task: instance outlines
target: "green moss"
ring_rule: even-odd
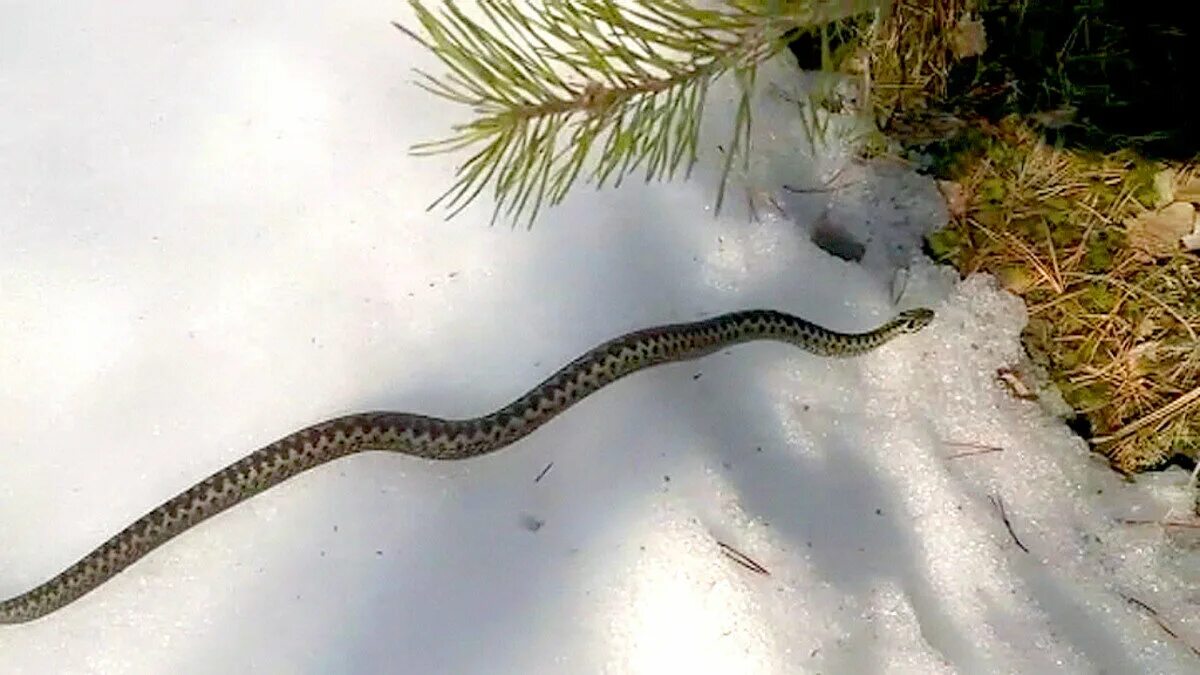
[[[1088,286],[1081,295],[1081,301],[1087,310],[1094,313],[1106,313],[1112,310],[1119,300],[1119,296],[1110,289],[1106,284],[1094,283]]]
[[[1086,271],[1094,274],[1108,272],[1112,267],[1115,256],[1120,250],[1124,239],[1118,236],[1110,229],[1098,229],[1087,240],[1084,264]]]
[[[1192,434],[1181,434],[1172,438],[1171,449],[1172,453],[1181,454],[1195,459],[1200,458],[1200,436]]]
[[[1089,183],[1088,193],[1096,199],[1094,207],[1097,211],[1104,212],[1108,210],[1112,207],[1119,197],[1119,192],[1111,185],[1099,179],[1092,179]]]
[[[1181,320],[1200,326],[1200,272],[1191,256],[1152,261],[1130,252],[1123,222],[1141,208],[1156,208],[1164,201],[1162,167],[1192,171],[1194,150],[1182,156],[1143,154],[1157,119],[1190,119],[1187,106],[1161,104],[1182,99],[1177,94],[1164,98],[1147,93],[1187,91],[1189,66],[1164,79],[1171,88],[1146,87],[1135,97],[1118,95],[1167,72],[1133,66],[1133,58],[1143,54],[1123,41],[1123,31],[1153,32],[1158,40],[1179,29],[1173,23],[1150,31],[1138,16],[1107,13],[1116,0],[1034,3],[1023,0],[985,1],[978,9],[987,24],[989,48],[983,56],[954,63],[946,83],[948,96],[916,108],[910,119],[919,132],[924,111],[946,112],[965,123],[960,131],[937,143],[914,143],[917,157],[939,177],[960,181],[967,192],[967,219],[927,237],[927,250],[939,261],[994,274],[1003,287],[1021,297],[1032,313],[1021,339],[1032,359],[1046,370],[1069,404],[1092,422],[1094,434],[1107,435],[1200,384],[1200,351]],[[1099,447],[1121,471],[1135,472],[1156,466],[1177,452],[1200,457],[1200,412],[1171,419],[1167,429],[1142,432],[1117,444]],[[1156,113],[1135,121],[1121,112],[1136,105]],[[1139,350],[1130,370],[1129,343],[1156,345]],[[897,11],[926,11],[920,2]],[[1100,371],[1108,382],[1093,380]]]
[[[1041,218],[1033,215],[1029,215],[1014,219],[1009,222],[1009,226],[1010,232],[1027,243],[1032,243],[1044,239],[1045,230]]]
[[[931,174],[944,179],[956,179],[971,169],[977,162],[991,141],[984,132],[974,127],[970,127],[947,139],[932,144],[924,150],[928,155],[928,167]]]
[[[1060,226],[1068,222],[1072,211],[1070,202],[1066,199],[1059,197],[1052,197],[1047,199],[1043,203],[1043,215],[1049,225]]]
[[[1053,327],[1048,321],[1039,317],[1030,317],[1022,334],[1022,342],[1033,361],[1042,367],[1053,368],[1051,349],[1053,345],[1051,338]]]
[[[993,204],[997,204],[1002,202],[1006,194],[1006,188],[1005,181],[999,177],[994,177],[983,180],[980,185],[978,193],[979,198],[985,202]]]
[[[890,142],[887,135],[877,129],[871,129],[859,138],[861,150],[864,157],[875,157],[886,156],[890,148]]]
[[[984,145],[985,157],[999,170],[1012,170],[1019,166],[1023,158],[1023,152],[1017,147],[1003,139],[993,138],[987,138]]]
[[[1025,296],[1027,304],[1039,304],[1051,301],[1055,298],[1055,293],[1051,290],[1047,288],[1039,288],[1032,288]]]
[[[1097,410],[1107,404],[1112,398],[1109,388],[1102,383],[1092,383],[1081,386],[1072,386],[1068,384],[1063,388],[1066,401],[1076,410],[1085,411]]]
[[[1054,245],[1060,249],[1076,246],[1082,238],[1083,232],[1079,226],[1071,222],[1064,222],[1050,223],[1048,220],[1047,225],[1050,232],[1050,238]]]
[[[1158,163],[1146,161],[1140,161],[1135,163],[1134,167],[1123,175],[1123,183],[1127,189],[1131,190],[1134,198],[1146,208],[1155,208],[1158,200],[1158,191],[1154,180],[1160,169]]]
[[[1027,266],[1019,264],[1010,264],[999,268],[995,273],[1001,285],[1012,292],[1020,294],[1032,287],[1035,282],[1034,276]]]
[[[956,258],[961,253],[964,241],[962,235],[954,229],[947,228],[932,232],[925,237],[931,255],[937,262],[947,262]]]

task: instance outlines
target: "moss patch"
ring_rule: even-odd
[[[1200,150],[1194,73],[1200,72],[1200,53],[1186,37],[1190,28],[1154,23],[1128,3],[1106,0],[1026,2],[1021,0],[934,0],[926,3],[895,3],[889,16],[858,24],[860,52],[839,45],[838,54],[856,54],[841,67],[863,73],[880,126],[916,166],[943,180],[953,220],[948,227],[927,237],[927,251],[937,260],[953,264],[962,274],[987,271],[1027,303],[1031,320],[1022,337],[1031,356],[1044,367],[1091,431],[1093,444],[1125,473],[1159,466],[1179,454],[1197,458],[1200,441],[1200,258],[1180,243],[1200,199],[1196,159]]]

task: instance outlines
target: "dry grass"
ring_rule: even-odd
[[[1005,43],[989,48],[979,12],[997,9],[989,0],[897,0],[885,16],[852,25],[857,35],[835,67],[862,77],[881,130],[904,147],[921,147],[931,169],[953,181],[944,185],[953,222],[928,240],[933,253],[965,274],[988,271],[1027,303],[1030,319],[1022,338],[1032,358],[1044,365],[1070,405],[1090,422],[1092,445],[1109,457],[1114,467],[1128,473],[1159,466],[1177,453],[1200,459],[1200,256],[1183,251],[1173,215],[1189,215],[1199,224],[1194,205],[1200,202],[1200,181],[1189,184],[1172,214],[1156,212],[1173,186],[1162,179],[1165,165],[1145,160],[1130,150],[1111,153],[1066,150],[1046,144],[1039,130],[1079,125],[1072,113],[1072,92],[1088,92],[1105,83],[1070,79],[1090,72],[1078,64],[1119,60],[1100,39],[1090,53],[1074,42],[1057,48],[1058,63],[1023,71],[1044,74],[1043,81],[1012,81],[1012,53],[1004,54]],[[989,122],[984,117],[1013,112],[1027,91],[1049,92],[1056,110]],[[1200,175],[1197,165],[1176,164],[1173,187],[1179,188]],[[1085,10],[1088,25],[1106,26],[1112,15],[1091,15]],[[1022,3],[1008,4],[1003,11],[1025,12]],[[1062,23],[1061,15],[1041,17]],[[1067,3],[1054,6],[1074,12]]]
[[[849,62],[866,82],[881,129],[906,146],[923,146],[935,162],[935,170],[954,182],[945,186],[954,221],[928,241],[935,256],[954,264],[963,275],[987,271],[1027,303],[1030,319],[1022,338],[1031,356],[1046,368],[1070,405],[1090,422],[1093,447],[1109,456],[1115,468],[1128,473],[1158,466],[1176,454],[1200,456],[1200,256],[1182,251],[1177,233],[1163,238],[1167,245],[1147,254],[1144,228],[1132,232],[1127,224],[1163,205],[1163,167],[1128,151],[1107,154],[1059,149],[1046,144],[1035,127],[1053,126],[1041,115],[1026,121],[1011,116],[993,124],[972,113],[971,101],[1033,87],[1074,85],[1061,78],[1043,83],[954,77],[954,70],[979,73],[992,67],[976,0],[898,0],[883,20],[859,26],[859,51]],[[1196,164],[1175,166],[1175,187],[1200,175]],[[1192,184],[1196,195],[1179,198],[1186,203],[1200,202],[1200,185]]]
[[[945,131],[940,125],[948,122],[957,130],[957,121],[943,115],[930,114],[930,103],[945,99],[951,66],[957,61],[983,50],[982,26],[969,19],[976,3],[972,0],[943,0],[936,2],[917,0],[899,0],[893,4],[892,11],[882,23],[868,26],[861,33],[862,52],[856,61],[864,75],[881,128],[890,135],[910,138],[912,134],[941,136]]]
[[[1091,422],[1096,447],[1106,453],[1118,469],[1130,473],[1159,465],[1176,453],[1197,457],[1200,426],[1200,257],[1181,251],[1152,257],[1129,243],[1127,222],[1151,210],[1158,197],[1154,182],[1161,169],[1128,153],[1088,156],[1047,146],[1029,127],[1014,119],[983,130],[978,147],[961,158],[964,169],[956,179],[964,197],[963,212],[947,229],[930,238],[933,250],[965,274],[983,271],[995,274],[1007,289],[1025,299],[1031,317],[1023,338],[1032,356],[1046,365],[1067,401]],[[1195,166],[1178,166],[1175,182],[1181,185],[1197,172]]]

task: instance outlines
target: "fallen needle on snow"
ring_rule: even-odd
[[[718,541],[718,545],[723,554],[730,559],[741,566],[755,573],[766,576],[770,576],[769,571],[760,564],[745,554],[724,542]]]
[[[1131,518],[1119,518],[1117,522],[1127,525],[1160,525],[1164,527],[1174,527],[1200,529],[1200,522],[1195,522],[1172,520],[1139,519]]]
[[[1121,594],[1119,595],[1130,604],[1137,606],[1150,616],[1164,632],[1184,645],[1191,651],[1198,656],[1200,656],[1200,649],[1186,641],[1167,625],[1156,610],[1146,603],[1132,596]]]
[[[998,511],[1003,522],[1016,545],[1025,553],[1029,553],[1029,549],[1022,543],[1016,534],[1009,519],[1002,500],[998,495],[989,495],[989,498]]]
[[[1003,447],[971,442],[959,442],[943,441],[944,445],[951,447],[970,448],[974,449],[950,455],[946,459],[955,459],[978,455],[1005,451]]]

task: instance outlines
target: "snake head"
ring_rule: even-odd
[[[899,333],[914,333],[919,331],[929,324],[934,319],[934,314],[933,310],[926,308],[914,308],[900,313],[894,320],[895,327]]]

